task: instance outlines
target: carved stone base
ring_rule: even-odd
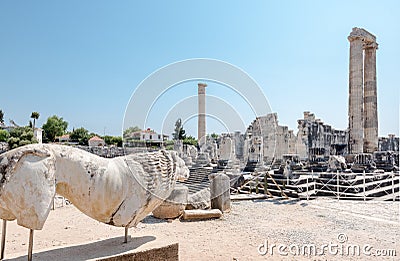
[[[179,261],[179,251],[178,243],[173,244],[157,248],[154,248],[146,250],[129,253],[120,254],[115,256],[99,259],[96,261],[123,261],[127,260],[144,261],[152,260],[153,261]]]
[[[123,261],[128,260],[143,261],[147,260],[156,261],[161,261],[165,260],[170,261],[179,261],[179,247],[176,241],[162,239],[158,239],[152,236],[144,236],[136,237],[132,236],[127,243],[123,243],[123,237],[118,237],[105,239],[84,243],[73,245],[69,245],[61,247],[56,247],[45,249],[38,249],[33,252],[33,260],[51,260],[64,261],[77,260],[100,261]],[[10,253],[6,248],[5,258],[13,260],[26,260],[26,251],[19,253]]]

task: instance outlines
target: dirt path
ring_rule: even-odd
[[[43,230],[35,232],[34,245],[34,259],[39,260],[88,260],[122,252],[139,247],[150,247],[179,241],[179,250],[180,260],[326,260],[376,260],[400,260],[400,228],[399,203],[381,202],[338,201],[325,199],[312,200],[314,201],[261,200],[233,202],[231,213],[226,214],[222,219],[196,222],[183,222],[176,220],[170,222],[159,220],[149,216],[135,229],[129,229],[132,238],[129,244],[122,244],[124,230],[97,222],[82,214],[73,206],[58,208],[51,212]],[[14,257],[9,260],[26,260],[26,254],[29,231],[13,222],[8,222],[6,250],[6,258]],[[362,251],[367,244],[366,254],[373,254],[379,249],[396,249],[396,257],[384,257],[365,256]],[[312,244],[316,246],[316,254],[312,257],[293,255],[299,249],[307,250]],[[360,246],[360,256],[346,256],[347,246]],[[319,255],[324,244],[332,245],[331,254],[326,246],[324,255]],[[259,245],[268,243],[268,252],[264,256],[258,253],[266,250]],[[278,245],[282,245],[281,255],[278,250]],[[343,245],[343,255],[340,254],[340,249]]]

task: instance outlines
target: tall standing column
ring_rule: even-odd
[[[354,28],[353,31],[348,38],[350,42],[350,50],[349,73],[349,109],[348,113],[349,121],[349,152],[353,154],[359,153],[363,152],[363,83],[363,45],[362,38],[354,32]]]
[[[372,153],[378,150],[378,125],[377,102],[377,92],[376,69],[376,51],[379,44],[372,42],[365,45],[364,66],[364,152],[368,153]]]
[[[203,83],[198,83],[198,142],[200,147],[205,143],[206,135],[206,118],[205,89],[207,85]]]

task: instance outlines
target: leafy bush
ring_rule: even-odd
[[[10,137],[7,139],[10,149],[13,149],[22,146],[30,144],[37,143],[37,141],[34,137],[33,131],[30,127],[26,126],[27,127],[17,127],[12,129],[9,134]]]
[[[197,139],[193,138],[195,137],[189,136],[187,137],[183,140],[183,144],[187,144],[197,146],[198,142],[197,143]]]
[[[104,140],[107,145],[115,145],[119,147],[122,147],[122,137],[118,136],[104,136]]]
[[[5,130],[0,130],[0,142],[6,142],[7,140],[10,136],[9,132]]]
[[[88,141],[90,138],[89,131],[86,129],[82,127],[80,128],[74,129],[70,135],[70,138],[72,142],[78,142],[80,146],[81,145],[88,145]]]
[[[174,148],[174,146],[172,145],[168,145],[164,148],[167,150],[173,150]]]
[[[20,139],[16,137],[10,137],[7,141],[9,145],[9,148],[12,149],[19,147],[19,145]]]

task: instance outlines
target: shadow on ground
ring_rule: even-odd
[[[298,203],[299,201],[299,199],[282,199],[278,200],[273,200],[273,204],[278,205],[294,205]]]
[[[125,245],[123,242],[125,237],[120,237],[102,240],[86,244],[54,249],[41,252],[33,252],[33,260],[50,261],[62,261],[79,260],[98,259],[113,255],[124,253],[128,251],[136,249],[141,246],[156,239],[154,236],[144,236],[142,237],[131,238]],[[22,256],[17,257],[10,259],[5,259],[11,261],[23,261],[27,260],[27,254]]]
[[[168,220],[162,219],[157,218],[151,215],[146,216],[141,222],[141,223],[147,224],[151,224],[166,223],[171,223]]]
[[[276,205],[293,205],[298,204],[298,203],[300,200],[296,198],[292,199],[286,199],[280,198],[278,199],[258,199],[250,200],[254,203],[263,203],[268,202],[272,203]]]

